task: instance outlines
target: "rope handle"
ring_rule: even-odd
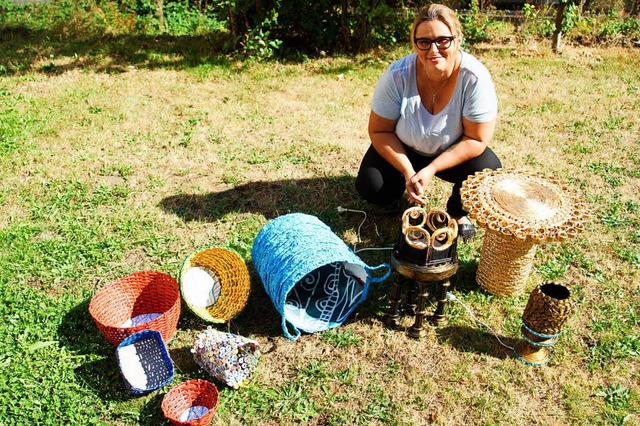
[[[391,275],[392,271],[391,265],[388,263],[384,263],[374,267],[369,267],[368,266],[367,271],[370,276],[370,281],[373,283],[381,282],[385,280]],[[372,272],[378,270],[383,268],[387,269],[383,276],[377,278],[372,276],[371,276],[370,272]]]
[[[282,329],[284,333],[285,337],[295,342],[301,335],[301,333],[297,327],[286,320],[285,315],[282,315]],[[293,336],[289,331],[289,324],[290,324],[294,333]]]

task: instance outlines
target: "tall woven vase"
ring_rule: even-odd
[[[482,247],[476,277],[478,284],[491,294],[502,296],[516,296],[522,294],[526,286],[527,280],[531,272],[537,246],[530,238],[520,239],[491,230],[487,228]]]
[[[553,348],[557,342],[573,310],[574,306],[569,290],[564,286],[553,283],[545,283],[537,287],[531,292],[522,317],[521,333],[523,338],[514,346],[517,357],[528,364],[537,365],[546,364],[551,358]]]

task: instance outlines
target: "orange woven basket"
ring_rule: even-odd
[[[177,280],[165,273],[153,271],[140,271],[120,278],[104,286],[94,295],[89,305],[89,313],[100,331],[111,344],[118,345],[129,336],[139,331],[150,329],[160,332],[165,343],[169,342],[175,335],[180,314],[180,294]]]
[[[166,419],[177,425],[206,426],[210,424],[216,412],[218,401],[218,391],[216,387],[213,383],[203,380],[191,380],[182,383],[171,389],[164,397],[162,401],[161,408]]]

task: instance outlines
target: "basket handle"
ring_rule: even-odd
[[[368,272],[370,276],[370,281],[373,283],[381,282],[388,278],[391,275],[392,271],[391,265],[388,263],[384,263],[374,267],[368,267],[367,273]],[[376,277],[371,276],[370,272],[378,270],[383,268],[387,268],[384,274],[380,277],[376,278]]]
[[[285,337],[295,342],[301,336],[301,332],[298,330],[299,329],[292,324],[291,323],[292,330],[293,328],[294,335],[293,335],[289,332],[288,321],[286,320],[284,315],[282,315],[282,329],[284,333]]]

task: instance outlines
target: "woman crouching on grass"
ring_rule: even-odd
[[[476,232],[463,209],[459,191],[464,180],[478,170],[501,168],[501,162],[488,145],[494,133],[497,111],[497,99],[492,79],[486,67],[470,54],[459,50],[462,38],[460,21],[453,10],[441,4],[430,4],[420,10],[411,28],[411,39],[414,52],[392,63],[379,80],[374,91],[368,127],[371,144],[362,161],[356,181],[356,190],[367,201],[387,209],[399,210],[401,197],[406,189],[409,203],[424,204],[424,194],[434,176],[454,184],[447,205],[447,213],[458,221],[460,236],[466,241],[474,237]]]

